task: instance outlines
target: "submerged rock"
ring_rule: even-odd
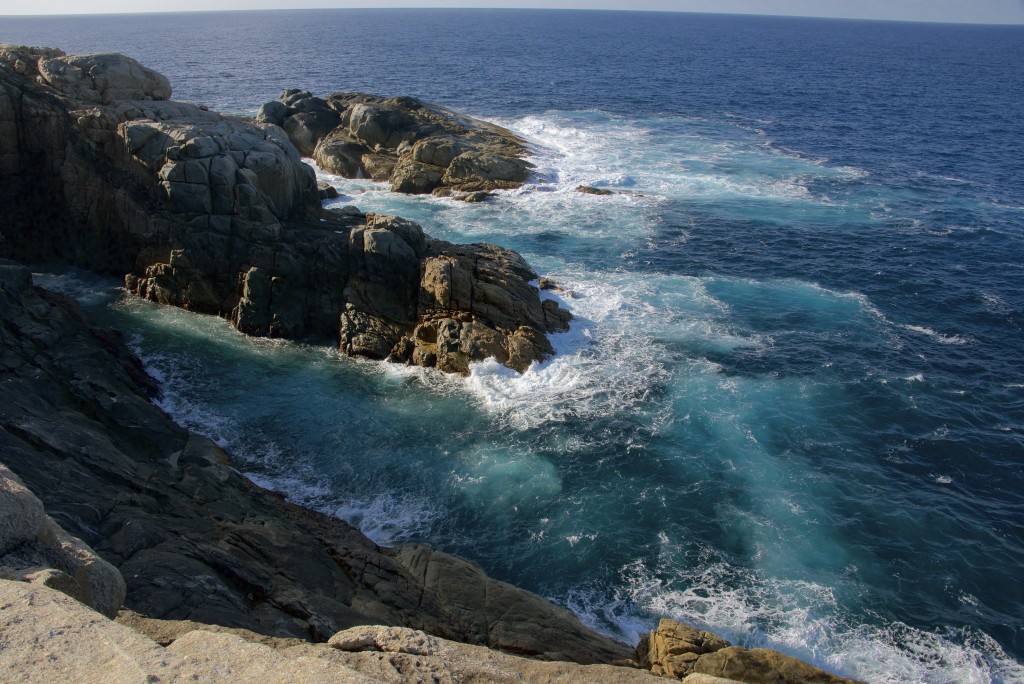
[[[490,246],[457,246],[430,240],[416,224],[396,218],[323,210],[313,169],[302,162],[297,146],[335,164],[331,169],[349,176],[367,168],[376,176],[388,174],[415,191],[429,192],[448,177],[452,186],[478,187],[483,174],[501,186],[500,176],[520,163],[487,156],[514,152],[522,146],[502,130],[408,98],[383,99],[342,93],[323,99],[288,90],[277,105],[267,104],[253,123],[166,99],[171,93],[165,79],[122,55],[65,56],[57,50],[0,46],[0,201],[8,213],[0,227],[0,254],[27,261],[63,261],[124,277],[127,290],[149,300],[224,317],[247,334],[294,338],[311,335],[336,338],[345,353],[467,372],[469,363],[492,356],[520,371],[553,353],[544,335],[566,328],[569,313],[544,303],[529,282],[537,276],[515,255]],[[427,262],[443,257],[451,261],[476,295],[438,302],[424,273],[437,271]],[[439,138],[457,130],[465,132],[457,142]],[[454,322],[433,336],[441,318]]]
[[[525,158],[530,154],[524,141],[506,129],[409,97],[386,98],[363,93],[335,93],[324,98],[314,97],[311,93],[288,90],[278,100],[264,105],[257,120],[275,123],[284,127],[292,141],[303,154],[314,157],[318,165],[329,172],[348,177],[366,177],[390,182],[392,191],[413,194],[427,194],[441,190],[458,191],[470,201],[479,201],[483,197],[474,193],[517,188],[527,179],[531,165]],[[311,112],[318,112],[316,126],[310,124]]]
[[[576,191],[581,193],[602,196],[606,196],[616,194],[612,191],[607,189],[594,187],[592,186],[581,185],[576,187]]]

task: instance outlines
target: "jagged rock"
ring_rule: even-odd
[[[298,112],[308,103],[321,110],[326,105],[337,119],[333,130],[310,129],[290,122],[304,115],[295,113],[285,116],[282,124],[300,150],[314,144],[313,155],[319,165],[327,171],[349,177],[369,176],[375,180],[390,181],[392,191],[424,195],[443,187],[472,192],[517,188],[526,180],[531,164],[524,159],[529,153],[524,142],[507,130],[410,97],[386,98],[360,93],[335,93],[324,99],[313,97],[309,92],[285,91],[277,103],[291,112]],[[284,110],[268,105],[276,118],[267,118],[275,123]],[[474,194],[469,201],[479,201],[482,197]]]
[[[576,187],[576,191],[581,193],[602,196],[612,195],[614,192],[610,190],[591,186],[581,185]]]
[[[691,684],[715,684],[733,682],[748,684],[857,684],[853,681],[824,671],[798,659],[764,648],[749,649],[731,645],[719,636],[670,619],[662,619],[657,628],[641,638],[635,653],[637,663],[654,674],[680,679]]]
[[[692,673],[700,656],[730,646],[729,642],[715,635],[671,619],[662,619],[657,628],[641,638],[636,650],[636,658],[641,667],[649,669],[655,674],[683,678]]]
[[[441,649],[439,640],[421,631],[403,628],[380,626],[365,626],[353,628],[337,633],[327,642],[330,647],[343,651],[357,652],[366,651],[377,651],[427,656],[438,655]]]
[[[160,96],[161,79],[139,71],[131,59],[113,54],[81,60],[39,48],[0,48],[0,204],[9,208],[0,229],[0,253],[27,261],[66,261],[83,267],[124,275],[127,290],[145,299],[224,317],[248,334],[288,337],[317,336],[337,339],[346,353],[430,365],[461,373],[490,354],[520,371],[553,353],[544,334],[565,329],[570,314],[541,299],[529,280],[536,277],[520,260],[485,246],[458,247],[426,239],[418,226],[411,232],[392,221],[364,216],[356,210],[323,211],[314,175],[283,130],[271,122],[280,118],[286,129],[316,116],[338,121],[336,129],[315,146],[320,164],[346,175],[389,173],[417,191],[428,191],[467,156],[515,154],[523,145],[500,129],[406,98],[383,99],[343,93],[322,100],[300,91],[287,91],[278,106],[266,105],[258,125],[182,103],[158,100],[109,100],[116,93],[128,92],[131,77],[148,96]],[[447,256],[474,272],[473,295],[439,306],[419,280],[428,259]],[[96,68],[79,78],[65,73],[58,85],[91,79],[102,101],[83,101],[29,78],[54,59]],[[440,335],[447,349],[417,349],[416,328],[442,319],[457,321]],[[477,146],[454,157],[447,170],[412,159],[445,161],[465,145]],[[13,69],[18,60],[27,64],[23,76]],[[417,246],[406,241],[413,231],[419,235]],[[457,144],[449,141],[455,130],[461,131]],[[398,147],[372,150],[383,143]]]
[[[361,159],[362,168],[367,176],[376,181],[386,181],[390,179],[395,170],[398,159],[390,155],[376,154],[364,154]]]

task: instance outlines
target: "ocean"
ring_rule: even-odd
[[[286,88],[412,95],[505,125],[531,141],[537,173],[527,185],[478,205],[390,193],[380,183],[331,177],[343,195],[335,202],[416,219],[435,237],[458,242],[487,241],[518,249],[541,274],[558,280],[575,319],[570,332],[552,337],[559,354],[522,375],[485,361],[466,378],[343,357],[323,343],[247,339],[223,321],[127,298],[114,282],[82,273],[39,273],[36,282],[74,294],[102,321],[122,329],[164,389],[161,406],[180,422],[225,444],[252,480],[353,523],[382,545],[416,540],[473,559],[492,575],[548,596],[603,632],[632,643],[662,615],[691,622],[747,646],[768,646],[870,682],[1024,682],[1024,68],[1024,28],[657,13],[475,10],[321,10],[1,19],[0,42],[56,46],[70,53],[118,50],[169,76],[177,98],[250,115]],[[608,197],[577,193],[580,184],[613,190]]]

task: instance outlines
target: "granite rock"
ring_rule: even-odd
[[[353,211],[323,211],[313,169],[304,163],[293,142],[307,151],[314,138],[321,164],[333,149],[335,170],[350,176],[367,166],[378,176],[418,164],[409,182],[429,192],[447,171],[412,158],[444,161],[457,152],[448,170],[469,152],[439,136],[438,131],[465,130],[461,141],[475,141],[492,153],[508,156],[522,147],[499,129],[408,98],[383,99],[338,93],[325,99],[289,90],[276,105],[266,105],[255,123],[160,98],[171,94],[163,79],[120,54],[72,58],[50,49],[1,46],[0,51],[0,202],[6,218],[0,225],[0,255],[27,261],[60,261],[124,277],[128,291],[155,302],[224,317],[245,333],[265,336],[334,338],[348,354],[430,365],[460,373],[491,355],[519,371],[553,353],[545,335],[568,325],[569,313],[545,301],[512,257],[492,258],[490,246],[454,246],[428,239],[416,225],[417,245],[407,244],[411,229],[396,229],[398,218],[377,219]],[[428,259],[445,256],[462,261],[474,250],[484,257],[467,257],[486,266],[478,296],[442,308],[421,302],[420,274]],[[426,348],[417,354],[416,329],[440,317],[460,322],[448,342],[454,359]],[[329,137],[319,140],[324,129],[303,125],[310,138],[304,144],[292,128],[314,116],[337,123]],[[58,61],[69,68],[47,80]],[[385,143],[402,148],[402,159]],[[427,143],[415,142],[428,130]]]

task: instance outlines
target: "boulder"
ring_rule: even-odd
[[[313,156],[317,164],[327,172],[349,178],[355,178],[364,175],[362,163],[363,157],[368,154],[369,150],[363,143],[356,141],[345,135],[333,135],[318,144],[313,152]]]
[[[497,189],[513,189],[519,187],[528,178],[529,163],[515,157],[485,152],[464,152],[453,159],[446,171],[443,180],[445,186],[464,191],[485,191]]]
[[[322,111],[297,112],[288,116],[281,125],[299,152],[306,157],[313,156],[316,147],[320,140],[337,126],[339,119],[337,113],[329,110]]]
[[[397,162],[393,169],[391,177],[391,191],[412,194],[429,194],[440,185],[445,169],[405,158]]]

